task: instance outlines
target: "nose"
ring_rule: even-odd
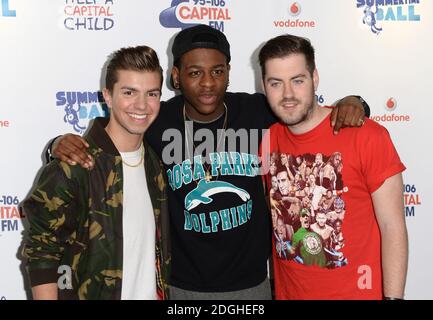
[[[211,72],[203,72],[203,74],[200,80],[200,85],[204,87],[211,87],[215,84],[215,80]]]
[[[140,110],[145,111],[148,107],[147,95],[139,95],[136,102],[135,107]]]
[[[292,87],[290,83],[285,83],[284,86],[284,93],[283,91],[284,98],[289,99],[293,98],[293,92]]]

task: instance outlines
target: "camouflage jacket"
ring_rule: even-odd
[[[70,166],[65,162],[54,160],[45,166],[31,194],[23,203],[23,208],[28,218],[30,226],[22,254],[27,258],[27,268],[32,286],[48,283],[64,283],[58,289],[59,299],[121,299],[123,251],[122,220],[122,193],[123,182],[121,157],[111,140],[104,129],[109,120],[98,117],[85,137],[90,146],[89,150],[94,158],[95,164],[93,169],[87,170],[78,166]],[[145,141],[145,159],[144,163],[150,197],[153,205],[156,225],[156,260],[158,297],[168,299],[168,279],[170,264],[170,257],[167,202],[166,197],[166,183],[161,161]],[[70,281],[57,281],[67,274],[64,270],[70,270]]]

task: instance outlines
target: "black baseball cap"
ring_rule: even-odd
[[[175,37],[172,48],[173,60],[174,62],[178,61],[184,53],[197,48],[206,48],[219,50],[221,52],[227,57],[227,62],[230,62],[231,57],[230,54],[230,45],[224,33],[204,24],[200,24],[180,31]]]

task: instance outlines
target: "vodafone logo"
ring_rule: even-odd
[[[11,125],[9,120],[6,120],[0,119],[0,128],[9,128]]]
[[[397,102],[395,98],[392,97],[390,98],[386,101],[385,108],[387,111],[391,111],[395,110],[397,106]]]
[[[300,7],[299,3],[295,2],[294,3],[290,5],[289,10],[289,14],[292,16],[298,16],[301,12],[301,5]]]
[[[286,12],[290,18],[284,17],[279,18],[273,21],[274,27],[279,28],[316,28],[316,21],[314,20],[302,19],[300,16],[302,12],[302,7],[298,2],[291,3],[290,2]]]
[[[381,115],[374,115],[370,118],[373,120],[380,123],[389,122],[409,122],[412,120],[411,119],[410,115],[406,114],[396,114],[395,111],[397,107],[398,103],[397,104],[397,99],[393,97],[389,97],[384,104],[384,108],[385,108],[387,112]]]

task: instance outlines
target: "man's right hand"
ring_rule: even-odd
[[[71,165],[79,164],[84,168],[91,169],[94,165],[93,158],[87,153],[87,149],[90,145],[80,136],[72,134],[65,134],[54,141],[52,148],[52,155],[57,158]]]

